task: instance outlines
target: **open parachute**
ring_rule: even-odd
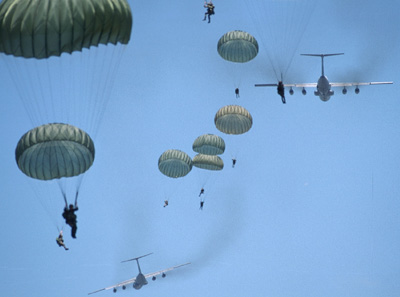
[[[58,178],[77,176],[83,173],[89,169],[93,163],[95,154],[94,143],[88,134],[76,127],[70,125],[57,123],[44,125],[33,129],[24,134],[18,142],[15,153],[17,163],[20,170],[28,176],[36,179],[43,180],[60,179]]]
[[[222,160],[219,156],[213,155],[197,154],[193,159],[193,166],[203,169],[217,171],[222,170],[224,166],[224,164]]]
[[[194,142],[192,146],[193,150],[194,151],[201,154],[210,155],[219,155],[224,153],[225,149],[225,144],[224,140],[220,137],[216,135],[210,134],[206,134],[199,136]]]
[[[226,75],[232,82],[235,89],[235,93],[238,98],[239,87],[241,86],[243,78],[250,72],[248,63],[257,56],[259,48],[257,40],[253,36],[246,32],[238,30],[228,32],[219,39],[217,46],[217,50],[220,57],[224,60],[221,64],[226,68]]]
[[[192,168],[192,161],[190,157],[185,152],[175,149],[171,149],[164,152],[159,158],[158,163],[158,167],[161,173],[169,177],[173,178],[177,178],[186,176],[190,172]]]
[[[253,121],[251,114],[244,108],[240,106],[236,105],[228,105],[219,109],[215,116],[214,121],[215,125],[217,129],[224,133],[237,135],[245,133],[251,129]]]
[[[59,56],[63,53],[70,53],[101,44],[118,43],[127,44],[130,38],[132,23],[132,17],[129,5],[125,0],[45,0],[38,1],[22,0],[3,0],[0,4],[0,52],[18,57],[42,59],[52,56]]]
[[[253,59],[257,56],[259,47],[257,41],[253,36],[246,32],[237,30],[228,32],[221,37],[218,42],[217,49],[220,56],[227,61],[239,63],[244,63],[249,61]]]

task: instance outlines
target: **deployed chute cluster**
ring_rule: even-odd
[[[223,153],[225,149],[225,143],[223,139],[216,135],[206,134],[198,137],[193,144],[193,150],[198,153],[192,160],[188,154],[180,150],[174,149],[167,150],[159,157],[158,166],[160,172],[169,177],[174,178],[184,177],[192,170],[192,166],[199,168],[211,170],[222,170],[224,165],[222,159],[216,155],[218,155]]]
[[[209,134],[205,134],[198,137],[194,142],[192,146],[194,152],[198,153],[193,159],[193,165],[198,168],[209,170],[222,170],[224,166],[222,159],[217,155],[223,154],[225,150],[225,144],[224,140],[220,137],[216,135]]]
[[[185,176],[190,172],[193,166],[206,171],[221,171],[224,167],[224,163],[219,155],[223,154],[225,150],[225,141],[219,136],[212,134],[204,134],[195,139],[192,146],[193,151],[197,153],[192,159],[185,153],[179,150],[167,150],[159,158],[158,165],[160,172],[169,177],[176,178]],[[255,38],[247,32],[241,31],[232,31],[223,35],[218,42],[217,50],[220,56],[225,60],[234,63],[240,64],[248,62],[255,58],[258,53],[258,44]],[[253,122],[252,116],[244,107],[237,105],[228,105],[219,109],[215,116],[214,121],[216,128],[223,133],[230,135],[239,135],[247,132],[251,129]],[[204,181],[199,197],[204,193]],[[166,202],[164,206],[168,205],[168,199]],[[237,162],[234,158],[233,163]],[[203,199],[201,203],[205,203]]]

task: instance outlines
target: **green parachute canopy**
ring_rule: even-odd
[[[3,0],[0,4],[0,52],[18,57],[42,59],[52,56],[59,56],[63,53],[70,53],[101,44],[127,44],[130,38],[132,26],[132,17],[130,7],[126,0]]]
[[[217,47],[218,52],[220,56],[224,59],[228,61],[240,63],[244,63],[249,61],[256,57],[259,49],[258,44],[256,40],[253,36],[246,32],[237,30],[238,31],[232,31],[225,34],[219,39]]]
[[[216,171],[218,170],[222,170],[224,166],[224,164],[222,160],[219,156],[214,155],[210,155],[198,154],[193,158],[193,166],[203,169]]]
[[[190,157],[184,152],[176,149],[172,149],[164,152],[160,157],[158,161],[158,165],[160,172],[169,177],[176,178],[185,176],[191,171],[192,167],[192,161]]]
[[[242,134],[250,130],[253,122],[251,114],[244,108],[240,106],[236,105],[229,105],[223,107],[219,109],[215,116],[214,121],[217,129],[224,133],[229,134],[233,134],[235,135]]]
[[[80,129],[71,125],[58,123],[41,125],[33,129],[24,134],[19,141],[16,148],[16,159],[18,166],[23,173],[30,177],[41,180],[45,180],[58,179],[64,177],[71,177],[80,175],[89,169],[93,163],[95,155],[95,150],[93,141],[87,133]]]
[[[194,142],[192,147],[195,152],[207,155],[216,155],[223,154],[225,150],[225,144],[224,140],[220,137],[216,135],[210,134],[206,134],[199,136]]]

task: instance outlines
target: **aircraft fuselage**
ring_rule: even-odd
[[[133,287],[138,290],[142,288],[142,286],[147,285],[148,283],[145,277],[142,273],[139,273],[136,278],[135,282],[133,283]]]
[[[334,91],[332,90],[331,89],[331,84],[330,84],[328,79],[326,76],[322,75],[318,80],[317,86],[317,90],[313,92],[315,96],[319,96],[321,100],[326,102],[327,101],[331,98],[330,97],[334,95]]]

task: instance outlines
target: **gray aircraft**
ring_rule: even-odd
[[[120,262],[122,263],[130,261],[136,261],[137,263],[139,272],[137,276],[128,280],[119,283],[112,286],[108,287],[89,293],[88,294],[88,295],[96,293],[102,291],[106,290],[113,289],[113,292],[116,293],[118,288],[122,288],[124,290],[126,289],[128,285],[132,284],[134,288],[138,290],[142,288],[143,286],[148,284],[147,279],[150,278],[154,281],[156,280],[156,276],[160,275],[160,273],[163,278],[166,276],[166,272],[170,271],[177,268],[190,264],[192,264],[190,262],[176,266],[165,269],[160,271],[147,274],[142,274],[138,259],[145,257],[152,254],[153,253],[150,253],[145,255],[131,259]]]
[[[283,103],[286,103],[284,92],[284,87],[290,87],[289,92],[290,96],[294,94],[293,88],[302,88],[302,94],[306,95],[307,92],[305,88],[316,87],[316,91],[314,91],[314,95],[319,97],[322,101],[329,101],[330,97],[334,95],[334,91],[330,88],[335,87],[342,87],[342,93],[345,94],[347,93],[347,88],[350,87],[355,86],[355,92],[357,95],[360,91],[359,86],[389,84],[393,84],[393,81],[385,82],[349,82],[331,83],[325,75],[324,72],[324,57],[330,56],[343,55],[343,53],[337,53],[333,54],[301,54],[307,56],[316,56],[321,57],[322,65],[322,73],[317,83],[305,83],[285,84],[281,81],[277,84],[255,84],[256,87],[272,87],[274,86],[278,88],[278,93],[281,97]]]

